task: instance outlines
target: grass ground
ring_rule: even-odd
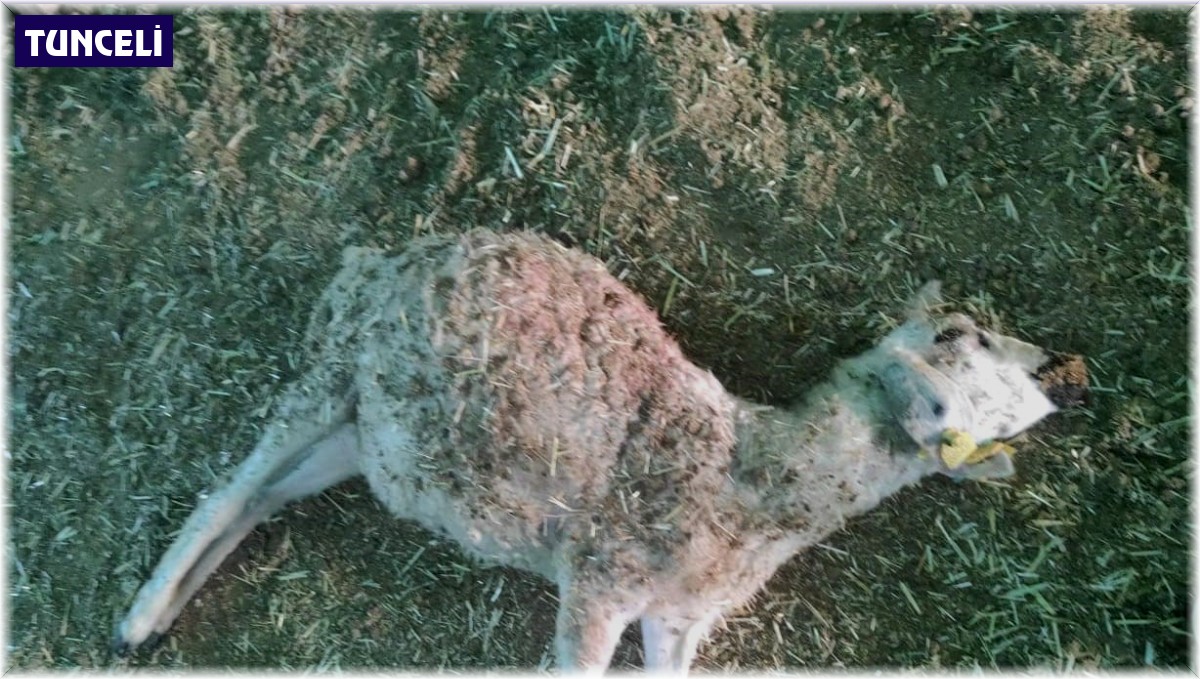
[[[349,243],[399,248],[416,234],[482,227],[544,231],[597,255],[653,304],[689,354],[738,394],[774,404],[796,399],[837,360],[871,344],[919,281],[940,277],[957,304],[999,328],[1056,349],[1086,354],[1096,384],[1090,409],[1059,416],[1020,442],[1019,475],[1009,483],[963,484],[936,479],[901,494],[781,570],[755,605],[728,619],[697,663],[710,670],[845,666],[1106,668],[1189,664],[1188,236],[1186,131],[1194,95],[1187,85],[1187,14],[1104,8],[1082,13],[809,13],[757,10],[404,12],[308,11],[179,9],[173,70],[18,70],[10,82],[9,381],[9,669],[88,667],[413,668],[546,667],[555,608],[551,586],[529,575],[477,565],[415,526],[391,520],[357,481],[295,506],[255,533],[201,592],[160,649],[123,662],[107,656],[108,633],[196,500],[252,446],[281,385],[300,370],[299,340],[309,308]],[[624,668],[641,663],[632,630],[617,659]]]

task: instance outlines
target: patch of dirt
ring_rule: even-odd
[[[435,102],[444,102],[452,96],[454,86],[459,80],[459,75],[467,49],[460,31],[456,31],[453,24],[454,20],[449,13],[432,10],[422,13],[418,24],[422,45],[417,52],[417,63],[423,77],[423,92]]]
[[[786,128],[779,112],[782,101],[779,90],[786,84],[779,69],[772,70],[770,61],[754,49],[762,31],[755,25],[760,15],[756,9],[719,7],[678,14],[643,12],[637,15],[649,49],[655,54],[659,71],[664,74],[674,96],[675,122],[683,136],[699,146],[707,162],[705,173],[712,187],[719,188],[726,182],[726,166],[752,172],[764,181],[778,180],[784,172],[788,151]]]

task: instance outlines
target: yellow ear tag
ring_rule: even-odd
[[[1003,453],[1011,455],[1016,452],[1014,447],[1005,443],[998,441],[991,441],[977,447],[965,461],[969,464],[976,464],[998,454]]]
[[[947,429],[943,432],[940,450],[940,455],[947,468],[955,469],[967,461],[977,450],[976,443],[970,433],[955,429]]]

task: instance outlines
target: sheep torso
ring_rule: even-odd
[[[709,539],[724,542],[736,539],[721,518],[737,516],[740,499],[727,476],[735,447],[735,403],[711,374],[690,364],[642,300],[611,276],[596,259],[535,237],[474,232],[465,236],[421,239],[396,258],[368,250],[351,251],[310,331],[325,364],[337,364],[358,391],[358,418],[364,449],[364,470],[376,491],[394,511],[446,532],[479,555],[552,575],[552,557],[608,562],[615,568],[677,563],[691,551],[710,551]]]

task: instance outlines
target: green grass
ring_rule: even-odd
[[[540,230],[597,255],[655,306],[690,356],[738,394],[773,404],[795,400],[839,358],[862,351],[894,321],[904,298],[924,280],[940,277],[956,305],[994,326],[1046,346],[1086,355],[1096,386],[1090,408],[1057,416],[1021,441],[1012,482],[959,485],[937,479],[899,495],[783,568],[752,607],[729,617],[697,661],[706,670],[849,667],[1108,669],[1189,664],[1187,305],[1189,301],[1186,16],[1183,12],[988,13],[614,12],[291,12],[283,10],[179,11],[174,70],[15,70],[11,83],[9,630],[9,667],[532,668],[550,665],[554,590],[535,577],[474,563],[417,527],[390,519],[358,481],[297,505],[254,534],[189,606],[160,650],[117,662],[106,653],[110,629],[193,505],[252,446],[279,389],[304,365],[300,338],[312,304],[350,243],[399,248],[417,233],[475,228]],[[635,631],[629,631],[616,664],[640,665]]]

